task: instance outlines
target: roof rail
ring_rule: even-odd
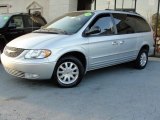
[[[106,10],[119,11],[128,12],[138,14],[140,13],[135,12],[135,9],[132,9],[128,8],[126,9],[121,10],[123,9],[115,9],[117,10],[111,9],[104,9]]]

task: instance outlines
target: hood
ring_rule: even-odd
[[[13,40],[6,45],[8,46],[18,48],[31,49],[35,48],[34,49],[46,48],[44,47],[50,44],[53,43],[58,40],[58,41],[68,37],[68,35],[53,34],[39,33],[29,33],[31,34],[24,35]]]
[[[6,30],[2,28],[0,28],[0,35],[1,35],[5,34],[3,33],[6,32]]]

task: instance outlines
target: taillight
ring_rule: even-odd
[[[156,40],[156,33],[154,31],[153,35],[153,39]]]
[[[153,43],[154,48],[156,45],[157,40],[155,31],[153,34],[154,45]]]

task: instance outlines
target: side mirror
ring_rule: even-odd
[[[16,28],[16,24],[14,23],[10,23],[9,25],[9,29],[15,29]]]
[[[89,31],[88,29],[85,33],[87,35],[100,33],[101,31],[100,27],[98,26],[94,26],[96,27],[92,27]]]

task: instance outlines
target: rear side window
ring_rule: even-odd
[[[138,16],[123,14],[113,14],[114,19],[117,29],[118,34],[127,34],[136,33],[147,32],[151,31],[151,30],[147,22],[142,18]]]

